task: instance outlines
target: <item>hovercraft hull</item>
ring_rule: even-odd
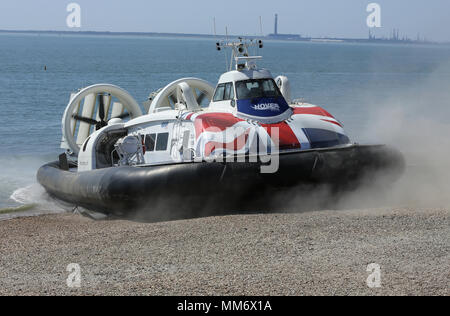
[[[307,194],[303,187],[313,188],[322,185],[328,185],[335,193],[354,189],[372,174],[379,172],[389,176],[391,182],[397,180],[404,170],[404,159],[398,151],[385,146],[354,146],[305,151],[279,154],[279,170],[275,173],[261,173],[261,162],[214,162],[192,163],[137,167],[115,167],[86,172],[66,171],[61,169],[58,162],[47,164],[40,168],[37,175],[38,181],[50,195],[60,200],[103,214],[124,217],[137,217],[148,220],[168,220],[230,213],[237,210],[261,211],[253,208],[275,209],[280,210],[285,206],[282,201],[277,200],[276,205],[271,201],[276,193],[289,192],[296,196]]]

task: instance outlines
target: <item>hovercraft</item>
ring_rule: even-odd
[[[262,41],[245,41],[241,39],[236,42],[217,42],[217,49],[230,48],[233,62],[229,70],[221,76],[216,87],[201,79],[184,77],[151,94],[144,106],[145,115],[133,97],[117,86],[106,84],[90,86],[73,94],[63,116],[63,137],[61,145],[66,151],[59,159],[40,168],[37,175],[38,181],[52,197],[90,211],[112,216],[127,217],[138,216],[148,219],[176,219],[246,210],[257,211],[268,208],[283,209],[283,199],[278,199],[275,206],[271,199],[282,192],[299,196],[308,194],[304,187],[312,189],[320,185],[327,185],[336,192],[356,188],[364,178],[381,171],[395,180],[402,174],[404,163],[402,155],[396,150],[383,145],[365,146],[352,143],[346,134],[341,123],[321,107],[291,99],[289,80],[285,76],[273,77],[269,70],[257,68],[256,61],[262,57],[249,55],[249,48],[255,46],[263,47]]]

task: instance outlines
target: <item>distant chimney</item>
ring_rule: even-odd
[[[277,35],[278,35],[278,14],[275,14],[275,23],[274,34]]]

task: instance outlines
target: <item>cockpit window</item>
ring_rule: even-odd
[[[281,94],[273,79],[258,79],[256,80],[248,80],[236,82],[236,87],[237,95],[238,99],[246,99],[266,97],[267,98],[277,97],[281,96]]]
[[[158,134],[151,134],[143,136],[144,138],[144,142],[146,149],[146,151],[154,151],[155,147],[156,139],[156,135]]]
[[[234,99],[234,90],[233,83],[227,83],[225,89],[224,101],[225,100],[230,100]]]
[[[225,84],[221,84],[217,87],[213,100],[215,102],[222,101],[224,97],[225,88]]]
[[[166,151],[168,147],[168,145],[169,133],[162,133],[158,134],[156,145],[156,151]]]
[[[234,90],[233,83],[229,83],[223,84],[219,84],[216,90],[213,100],[215,102],[231,100],[235,99],[234,98]]]

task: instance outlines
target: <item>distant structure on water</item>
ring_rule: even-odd
[[[275,19],[274,32],[273,34],[269,34],[267,37],[271,39],[288,40],[308,40],[310,39],[304,38],[300,35],[294,34],[279,34],[278,31],[278,14],[275,14]]]
[[[278,14],[275,14],[275,20],[274,35],[277,36],[278,34]]]
[[[432,42],[428,41],[424,38],[422,38],[418,35],[416,40],[412,40],[406,36],[401,37],[399,29],[394,29],[391,36],[387,38],[383,37],[379,38],[373,35],[372,31],[370,29],[368,38],[355,39],[357,38],[339,38],[325,37],[315,38],[304,36],[297,34],[280,34],[278,31],[278,26],[279,18],[278,14],[275,14],[275,18],[274,33],[270,34],[266,36],[267,39],[282,40],[298,41],[315,42],[341,42],[364,43],[395,43],[418,44],[432,44]]]
[[[398,29],[393,29],[391,36],[387,38],[385,37],[378,38],[374,36],[371,30],[369,30],[369,36],[367,42],[380,43],[384,42],[389,43],[416,43],[427,44],[432,43],[429,41],[425,38],[421,38],[419,34],[417,35],[417,39],[415,40],[410,39],[409,37],[405,35],[401,36],[400,34],[400,30]]]

